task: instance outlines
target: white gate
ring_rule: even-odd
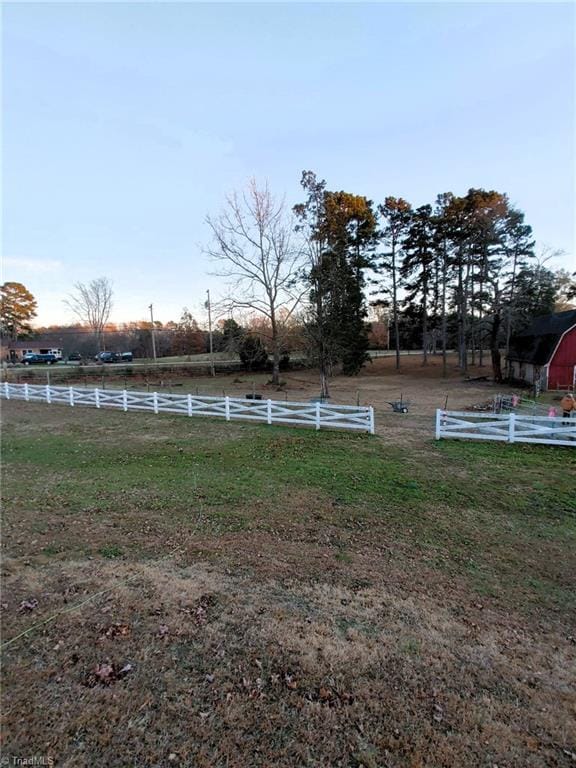
[[[517,442],[569,446],[576,447],[576,417],[549,417],[511,413],[503,414],[495,414],[468,412],[446,411],[439,409],[436,412],[436,439],[451,438],[504,441],[512,443]]]

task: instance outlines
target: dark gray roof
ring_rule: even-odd
[[[576,325],[576,309],[535,318],[530,326],[512,338],[509,358],[539,365],[544,365],[549,362],[559,341],[564,333]]]

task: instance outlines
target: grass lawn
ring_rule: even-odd
[[[107,589],[102,595],[10,644],[3,651],[4,754],[53,756],[59,765],[306,766],[487,766],[575,766],[576,456],[572,449],[427,440],[401,447],[385,437],[314,431],[12,402],[3,404],[3,642],[35,623]]]

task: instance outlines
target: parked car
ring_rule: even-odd
[[[24,365],[39,364],[44,364],[49,365],[56,364],[59,359],[53,354],[27,353],[22,357],[22,362]]]
[[[131,352],[124,352],[121,354],[121,358],[122,362],[133,362],[133,353]]]
[[[103,351],[99,353],[95,358],[96,361],[100,363],[114,363],[118,362],[118,355],[114,352]]]
[[[67,362],[80,362],[82,361],[82,357],[81,353],[77,352],[73,352],[68,355]]]

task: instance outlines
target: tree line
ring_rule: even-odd
[[[301,181],[304,199],[289,211],[273,197],[267,185],[259,189],[254,181],[243,194],[228,198],[221,216],[207,218],[214,237],[207,254],[225,267],[217,273],[232,279],[225,303],[227,307],[247,307],[262,314],[272,323],[271,346],[275,358],[273,380],[277,382],[283,332],[282,312],[289,319],[296,311],[306,334],[308,352],[319,367],[322,395],[328,395],[328,380],[337,365],[346,374],[356,375],[368,360],[370,310],[383,309],[388,315],[397,369],[406,326],[421,346],[424,366],[431,351],[441,353],[447,374],[447,349],[456,348],[459,368],[465,373],[470,365],[483,365],[488,353],[495,381],[503,380],[501,356],[508,353],[512,335],[525,327],[533,316],[553,312],[558,299],[568,302],[576,296],[575,277],[547,266],[555,251],[536,255],[532,228],[526,223],[524,213],[513,205],[505,194],[497,191],[472,188],[462,197],[450,192],[439,194],[434,202],[417,207],[400,197],[387,196],[378,204],[362,195],[332,190],[311,171],[303,171]]]
[[[397,369],[401,364],[400,349],[421,348],[424,366],[430,354],[440,354],[447,374],[447,350],[456,348],[459,368],[465,373],[470,365],[483,365],[489,359],[496,382],[505,376],[500,358],[508,353],[512,336],[527,325],[532,317],[568,307],[576,297],[576,276],[548,266],[556,252],[545,250],[537,256],[532,229],[505,193],[472,187],[462,197],[445,191],[432,202],[416,207],[401,197],[387,196],[377,203],[362,195],[332,190],[310,170],[301,175],[302,201],[290,208],[272,194],[267,184],[260,186],[252,180],[244,191],[228,196],[220,213],[206,218],[213,239],[205,250],[215,265],[215,273],[226,280],[226,292],[215,308],[222,319],[214,334],[214,350],[244,351],[247,367],[262,366],[270,353],[273,383],[279,384],[281,369],[290,350],[304,351],[320,371],[321,395],[329,396],[329,378],[337,368],[350,376],[358,373],[368,360],[368,348],[384,344],[395,351]],[[104,349],[113,299],[112,285],[106,277],[77,284],[65,302],[78,318],[82,328],[90,328],[98,350]],[[207,335],[185,307],[179,322],[155,325],[158,355],[184,355],[207,351]],[[5,283],[0,289],[0,319],[3,335],[12,338],[31,332],[30,322],[36,314],[36,300],[21,283]],[[151,323],[125,325],[123,345],[141,356],[149,356]],[[78,337],[79,352],[91,343]]]

